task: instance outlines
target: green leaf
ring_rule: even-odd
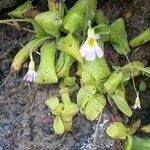
[[[59,100],[56,96],[52,96],[54,97],[51,97],[45,101],[45,103],[49,108],[50,109],[53,111],[59,104]]]
[[[55,57],[56,47],[56,43],[53,41],[49,42],[51,43],[46,43],[42,46],[40,50],[41,52],[40,64],[37,72],[37,76],[36,83],[41,84],[57,83],[58,81],[57,74],[56,76],[55,61]]]
[[[100,113],[102,113],[104,106],[105,108],[106,101],[105,97],[103,95],[97,94],[97,95],[93,97],[88,101],[86,106],[85,109],[85,114],[87,118],[88,119],[92,121],[96,119]]]
[[[110,38],[110,42],[114,48],[119,54],[124,55],[128,54],[130,51],[129,45],[127,40],[127,36],[125,28],[124,20],[121,18],[120,18],[110,25],[110,32],[111,32],[110,36],[111,34]]]
[[[146,125],[140,129],[142,131],[146,133],[150,133],[150,124],[149,124],[147,125]]]
[[[123,78],[125,78],[122,80],[129,79],[133,76],[132,75],[134,76],[132,77],[138,76],[140,74],[141,70],[141,68],[144,68],[144,64],[142,62],[138,61],[134,61],[129,64],[127,64],[120,68],[120,70],[123,74]],[[133,74],[131,74],[131,70],[132,68],[132,72]]]
[[[105,24],[101,24],[95,27],[94,28],[95,33],[100,35],[101,36],[101,40],[104,41],[108,41],[108,40],[110,36],[110,30],[109,26],[108,26]]]
[[[147,86],[145,81],[141,81],[139,87],[140,92],[141,91],[145,91],[147,87]]]
[[[79,0],[67,13],[65,17],[63,18],[63,22],[62,26],[63,26],[65,30],[70,31],[68,32],[73,33],[79,30],[83,29],[84,25],[85,19],[86,5],[85,0]]]
[[[39,14],[35,17],[35,21],[49,34],[55,37],[59,37],[60,33],[59,34],[59,30],[58,30],[61,25],[62,22],[60,13],[58,12],[60,11],[46,11],[48,12],[43,12]]]
[[[77,66],[77,73],[76,71],[75,75],[80,76],[81,76],[82,72],[83,72],[83,68],[81,63],[78,63]]]
[[[97,0],[84,0],[86,5],[86,11],[85,9],[86,13],[86,17],[85,15],[86,19],[86,23],[85,21],[86,25],[88,20],[93,20],[94,16],[95,18],[95,13],[97,6]],[[81,7],[81,6],[80,5],[80,7]]]
[[[79,40],[75,38],[76,37],[70,34],[69,33],[66,37],[62,38],[61,37],[58,43],[58,49],[61,50],[61,51],[66,53],[70,55],[75,58],[75,59],[81,63],[83,62],[83,60],[80,54],[80,44]]]
[[[122,82],[123,76],[122,72],[116,71],[118,72],[115,72],[112,74],[111,75],[108,79],[104,84],[104,86],[108,92],[110,94],[114,92],[114,91],[121,82]]]
[[[98,90],[100,94],[106,94],[107,92],[105,89],[104,84],[106,80],[105,78],[104,80],[102,80],[98,83],[96,84],[97,90]]]
[[[130,132],[134,132],[132,133],[137,132],[135,131],[139,129],[137,128],[139,128],[141,124],[141,120],[139,119],[133,122],[133,123],[128,126],[128,131]]]
[[[95,20],[98,25],[101,24],[109,25],[109,21],[107,17],[105,16],[103,11],[100,9],[98,9],[97,11],[96,9]]]
[[[34,35],[38,38],[41,38],[47,36],[49,36],[49,34],[45,32],[45,30],[33,19],[29,19],[29,22],[33,25],[36,35]]]
[[[92,20],[95,15],[96,5],[96,0],[78,0],[72,8],[68,11],[66,15],[63,19],[63,23],[62,25],[66,31],[67,30],[70,33],[79,32],[83,29],[86,22],[86,20]]]
[[[131,137],[134,139],[132,139],[133,141],[131,150],[149,150],[150,148],[150,138],[144,138],[146,139],[142,138],[136,136]]]
[[[130,39],[130,43],[129,41],[131,47],[133,48],[145,43],[149,41],[150,41],[150,28],[147,29],[141,33],[137,36],[135,37],[131,40]]]
[[[23,19],[23,16],[26,12],[32,8],[32,4],[31,1],[27,0],[29,1],[26,2],[22,5],[21,5],[14,10],[8,13],[9,16],[18,17],[22,17]]]
[[[65,85],[70,87],[75,85],[75,77],[68,77],[70,76],[64,78],[64,83]]]
[[[60,117],[58,116],[57,115],[54,121],[54,125],[53,123],[54,130],[56,134],[63,134],[64,132],[64,125]]]
[[[57,76],[60,78],[69,76],[69,74],[70,68],[75,60],[73,57],[63,52],[61,52],[57,62],[56,65]]]
[[[132,136],[128,134],[127,137],[127,141],[124,147],[124,150],[131,150],[132,145],[133,141]]]
[[[88,72],[84,71],[81,73],[81,79],[80,80],[82,85],[90,85],[95,82],[95,80]]]
[[[110,124],[106,131],[107,134],[114,139],[126,139],[127,134],[126,131],[126,127],[120,122],[114,122]]]
[[[83,65],[83,70],[87,72],[97,81],[99,81],[106,78],[110,75],[110,71],[106,62],[105,58],[96,58],[96,60],[94,61],[85,61],[85,63]]]
[[[78,93],[77,96],[77,103],[80,107],[84,101],[87,101],[93,97],[96,93],[96,87],[93,85],[88,85],[90,86],[85,86],[81,87],[81,88]]]
[[[55,108],[52,112],[52,114],[57,115],[61,115],[62,112],[64,107],[62,103],[58,103],[60,104],[56,107]]]
[[[12,63],[11,68],[11,72],[14,73],[15,73],[20,70],[22,65],[27,58],[28,58],[30,51],[31,51],[39,47],[44,43],[45,43],[45,42],[48,38],[49,37],[44,37],[46,38],[38,39],[39,38],[34,39],[26,44],[16,55]]]
[[[74,103],[71,103],[65,106],[63,111],[62,112],[61,116],[64,122],[65,121],[69,121],[67,122],[72,121],[73,116],[75,116],[79,111],[79,106],[78,105]]]
[[[115,103],[120,111],[121,111],[125,114],[130,117],[132,116],[132,111],[128,104],[127,103],[126,99],[125,98],[125,90],[124,89],[120,84],[111,95],[110,93],[110,95],[112,99]]]
[[[150,76],[150,67],[147,67],[143,68],[145,67],[136,66],[136,68],[140,69],[144,75],[148,76],[149,78]]]
[[[138,76],[141,72],[145,75],[149,77],[150,77],[150,67],[144,67],[144,64],[142,62],[138,61],[134,61],[129,64],[126,64],[126,65],[120,68],[120,70],[123,74],[124,81],[127,77],[128,78],[130,79],[132,77],[131,70],[132,68],[133,77]]]
[[[69,106],[67,105],[71,104],[71,102],[69,92],[69,88],[65,87],[64,87],[59,90],[61,97],[64,107]]]

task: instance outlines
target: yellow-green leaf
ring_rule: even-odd
[[[57,62],[56,65],[56,69],[58,77],[60,78],[69,76],[69,74],[70,68],[75,60],[72,56],[67,54],[63,52],[61,52]]]
[[[127,136],[127,141],[124,147],[124,150],[131,150],[132,145],[133,141],[132,137],[129,133]]]
[[[150,148],[150,138],[141,138],[136,136],[132,136],[133,142],[132,141],[132,146],[131,150],[149,150]]]
[[[61,115],[61,114],[63,110],[63,104],[62,103],[58,103],[60,104],[56,107],[55,108],[52,112],[52,114],[57,115]]]
[[[80,54],[80,44],[79,40],[75,38],[76,37],[71,34],[69,34],[65,37],[60,39],[58,43],[58,49],[61,50],[61,51],[66,53],[70,55],[75,58],[75,59],[81,63],[83,62],[82,58]]]
[[[123,76],[122,72],[114,72],[104,84],[104,86],[108,92],[110,94],[114,92],[114,91],[121,82],[123,78]]]
[[[87,72],[97,81],[104,79],[110,75],[110,71],[107,64],[105,59],[103,58],[98,58],[94,61],[85,61],[84,65],[83,66],[83,70]]]
[[[85,109],[85,114],[87,118],[88,119],[92,121],[96,119],[96,116],[97,118],[99,114],[102,113],[104,106],[105,108],[106,100],[103,95],[97,94],[97,95],[93,97],[88,101],[86,106]]]
[[[35,21],[49,34],[55,37],[58,37],[60,35],[59,30],[58,30],[61,25],[62,22],[60,13],[58,12],[60,11],[45,11],[47,12],[43,12],[39,14],[35,17]]]
[[[71,121],[74,115],[76,115],[79,111],[79,106],[78,105],[74,103],[71,103],[65,106],[63,111],[62,112],[61,116],[63,119],[63,121]]]
[[[81,88],[78,93],[77,96],[77,103],[80,107],[81,106],[84,100],[89,100],[90,99],[95,95],[96,91],[96,87],[93,85],[88,85],[90,86],[85,86],[81,87]]]
[[[119,85],[112,94],[110,94],[111,97],[117,106],[119,110],[123,112],[125,114],[130,117],[132,116],[132,111],[128,104],[127,103],[126,99],[125,98],[125,91],[121,85]]]
[[[54,130],[56,134],[63,134],[64,132],[64,125],[60,117],[58,116],[57,115],[54,121],[54,125],[53,123]]]
[[[81,79],[80,80],[82,85],[89,85],[95,82],[95,80],[88,72],[84,71],[81,73]]]
[[[49,108],[50,109],[53,111],[59,104],[59,100],[56,96],[52,96],[54,97],[51,97],[45,101],[45,103]]]
[[[150,124],[149,124],[147,125],[146,125],[140,129],[142,131],[146,133],[150,133]]]
[[[135,37],[131,40],[130,41],[130,46],[133,47],[133,48],[145,43],[149,41],[150,41],[150,28],[147,28],[147,29]]]
[[[110,41],[115,50],[120,54],[125,55],[129,53],[130,51],[129,45],[127,40],[127,36],[125,28],[125,26],[123,18],[120,18],[110,25]]]
[[[14,10],[8,13],[9,16],[18,17],[22,17],[23,19],[23,16],[26,12],[32,8],[32,4],[30,0],[29,0],[26,2],[22,5],[21,5]]]
[[[56,43],[53,41],[49,43],[45,43],[41,48],[41,55],[39,68],[38,68],[36,81],[38,84],[42,84],[57,83],[58,81],[57,74],[56,76],[55,61],[55,57],[56,47]]]
[[[139,119],[133,122],[133,123],[128,126],[129,133],[130,132],[136,132],[136,130],[140,127],[141,123],[141,120]]]
[[[126,127],[120,122],[114,122],[110,124],[106,131],[107,134],[114,139],[126,139],[127,134],[126,131]]]

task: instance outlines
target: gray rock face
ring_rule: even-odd
[[[12,9],[22,4],[28,0],[0,0],[0,11],[8,8],[12,8]],[[39,1],[34,0],[34,1],[38,6],[39,7],[44,10],[47,8],[47,0],[37,0]]]
[[[0,0],[0,11],[4,9],[14,7],[19,5],[21,3],[26,1],[24,0]]]
[[[94,146],[93,145],[93,140],[97,123],[97,121],[93,122],[89,121],[82,115],[76,116],[74,119],[73,128],[72,132],[66,133],[61,136],[55,135],[52,127],[53,123],[53,117],[48,115],[49,110],[46,107],[44,103],[47,98],[58,93],[58,86],[56,85],[37,86],[36,84],[28,84],[25,82],[23,82],[23,76],[27,70],[24,66],[20,73],[16,76],[9,75],[9,70],[12,60],[14,56],[20,48],[17,43],[13,41],[16,40],[23,45],[32,38],[32,34],[26,34],[18,31],[12,27],[6,26],[1,26],[0,37],[0,46],[1,52],[0,65],[0,69],[2,76],[0,76],[1,81],[0,88],[0,150],[29,150],[34,149],[41,150],[59,150],[57,149],[66,150],[89,150],[94,148],[96,150],[100,149],[101,150],[114,149],[114,141],[105,135],[105,130],[109,122],[108,112],[106,111],[103,113],[101,122],[98,126],[98,130]],[[7,50],[6,55],[4,52]]]
[[[76,116],[74,119],[73,129],[72,132],[66,133],[61,136],[55,135],[52,127],[53,121],[53,117],[47,115],[49,111],[45,106],[44,101],[49,97],[56,94],[58,91],[57,85],[47,86],[38,86],[34,84],[29,85],[22,80],[24,74],[26,73],[27,69],[25,63],[23,68],[17,76],[10,76],[9,71],[12,60],[14,56],[21,47],[18,43],[23,44],[23,45],[32,39],[33,35],[29,33],[23,31],[19,31],[10,26],[4,25],[0,25],[0,150],[68,150],[89,150],[93,149],[98,150],[118,150],[115,146],[116,142],[108,137],[105,133],[105,131],[110,121],[109,113],[106,109],[102,116],[101,122],[99,123],[97,133],[95,137],[95,133],[97,122],[91,122],[86,119],[83,115]],[[126,19],[127,32],[130,37],[134,36],[138,33],[143,30],[149,25],[148,22],[149,15],[148,10],[140,8],[148,8],[145,2],[149,0],[135,0],[136,4],[134,1],[121,0],[116,2],[111,0],[103,1],[102,8],[110,20],[112,22],[118,18],[124,16],[129,10],[133,13],[130,18]],[[22,2],[22,0],[0,0],[0,10],[6,8],[11,7],[17,5],[14,3]],[[147,45],[142,49],[137,50],[144,52],[145,49],[149,50],[149,45]],[[96,136],[94,147],[93,144],[93,140]]]

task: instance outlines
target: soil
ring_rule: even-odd
[[[92,149],[103,150],[121,150],[122,148],[121,141],[115,141],[111,139],[105,134],[105,130],[110,122],[111,120],[111,109],[105,109],[99,126],[95,144],[93,145],[93,139],[97,123],[97,121],[93,122],[88,121],[83,115],[79,115],[74,118],[73,130],[72,131],[61,136],[55,135],[52,127],[53,121],[53,117],[48,115],[49,110],[47,108],[44,103],[47,98],[58,93],[58,85],[48,85],[42,86],[34,84],[29,84],[23,81],[22,79],[27,70],[27,64],[25,63],[22,70],[15,76],[10,74],[10,66],[14,56],[21,47],[20,44],[24,45],[34,37],[33,34],[25,31],[19,31],[13,27],[6,25],[0,25],[0,150],[88,150]],[[99,7],[103,9],[110,22],[112,22],[121,17],[125,18],[127,32],[129,39],[130,39],[145,29],[150,25],[150,8],[149,0],[103,0],[100,4],[100,0],[98,1]],[[140,93],[143,109],[140,111],[135,111],[134,120],[139,115],[144,125],[150,123],[149,111],[150,105],[150,94],[149,90]],[[150,43],[147,43],[135,49],[129,54],[130,60],[142,60],[146,65],[150,65]],[[126,59],[115,52],[109,44],[106,44],[106,50],[105,54],[108,61],[111,61],[122,65],[127,63]],[[132,83],[129,83],[126,88],[128,93],[127,98],[132,107],[135,97],[133,89]],[[4,10],[0,12],[0,19],[4,19],[8,10]],[[136,78],[137,88],[142,77]],[[116,113],[120,116],[119,112]]]

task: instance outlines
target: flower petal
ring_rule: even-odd
[[[95,34],[95,39],[97,39],[95,40],[100,39],[101,36],[99,34]]]
[[[35,72],[33,75],[33,81],[37,80],[36,79],[37,74]]]
[[[86,40],[84,44],[81,46],[80,51],[81,57],[84,57],[86,53],[88,47],[87,40]]]
[[[99,58],[103,57],[104,53],[102,49],[97,43],[96,41],[95,48],[95,52],[96,54]]]
[[[24,80],[28,79],[27,78],[27,74],[26,74],[23,79]]]
[[[29,82],[32,82],[33,79],[32,76],[29,76],[28,79]]]
[[[96,58],[96,54],[94,50],[94,48],[91,48],[87,50],[85,57],[86,60],[90,61],[94,61]]]
[[[135,109],[137,108],[137,105],[133,105],[132,108]]]
[[[25,76],[24,76],[23,80],[30,82],[35,81],[35,79],[37,74],[34,70],[30,70],[30,72],[29,70]]]

